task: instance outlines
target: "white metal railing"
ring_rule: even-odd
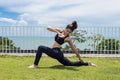
[[[51,32],[46,29],[46,27],[42,26],[0,26],[0,53],[35,53],[36,50],[39,45],[44,45],[50,47],[51,47],[51,44],[54,40],[55,33]],[[78,49],[82,52],[80,53],[89,54],[87,53],[93,54],[91,53],[98,54],[120,54],[120,26],[116,27],[106,26],[94,26],[96,27],[90,26],[85,26],[83,27],[79,27],[78,31],[79,35],[81,41],[79,42],[75,41],[75,44]],[[65,49],[66,44],[64,44],[63,46]],[[70,37],[73,38],[75,38],[75,36]],[[86,41],[83,41],[84,40]]]

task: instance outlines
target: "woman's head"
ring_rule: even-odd
[[[74,21],[72,23],[67,25],[65,30],[66,34],[70,34],[71,33],[76,29],[77,29],[77,23],[78,22]]]

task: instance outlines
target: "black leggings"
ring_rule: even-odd
[[[85,65],[86,66],[89,64],[86,62],[82,62],[78,61],[76,62],[72,62],[65,57],[64,58],[63,52],[59,49],[61,48],[51,48],[43,46],[39,46],[37,51],[34,63],[36,65],[38,65],[40,59],[42,55],[42,53],[44,53],[53,58],[56,59],[62,64],[66,66],[80,66]]]

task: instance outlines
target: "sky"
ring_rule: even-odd
[[[84,26],[82,25],[89,26],[102,26],[106,25],[113,26],[119,26],[120,24],[120,0],[4,0],[0,0],[0,25],[7,25],[11,26],[15,25],[20,26],[31,26],[35,25],[37,26],[42,25],[49,26],[57,26],[61,27],[65,26],[75,20],[77,21],[79,26]]]

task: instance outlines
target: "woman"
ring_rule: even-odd
[[[38,66],[39,61],[42,55],[42,53],[44,53],[51,57],[55,59],[65,66],[83,66],[81,65],[88,66],[94,66],[96,65],[90,62],[84,62],[79,54],[78,50],[76,49],[70,37],[69,36],[76,28],[77,30],[77,22],[75,21],[73,21],[72,24],[68,24],[66,28],[64,28],[66,29],[62,31],[61,29],[50,27],[46,28],[50,31],[55,32],[58,34],[55,36],[55,40],[52,46],[52,48],[51,48],[44,46],[39,46],[36,54],[35,60],[33,65],[29,66],[29,68],[37,68]],[[74,62],[72,62],[65,57],[64,57],[63,53],[60,48],[61,46],[64,42],[68,42],[68,43],[77,56],[79,60],[80,61]]]

